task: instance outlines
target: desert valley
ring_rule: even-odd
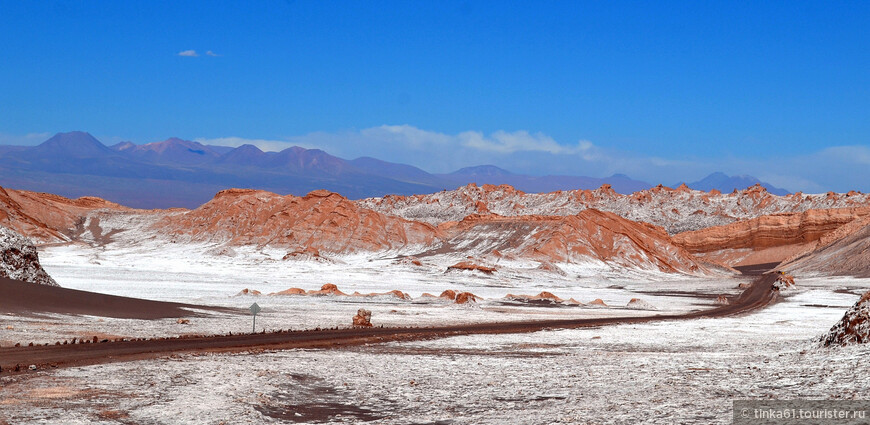
[[[868,340],[867,305],[860,304],[847,325],[834,326],[868,288],[870,194],[844,193],[773,195],[759,185],[727,193],[660,186],[624,195],[605,185],[597,189],[528,194],[507,185],[473,185],[422,195],[351,199],[322,189],[298,197],[250,189],[226,189],[196,209],[134,209],[95,197],[72,199],[46,193],[0,188],[4,280],[3,292],[0,337],[1,422],[71,422],[257,422],[499,423],[511,419],[526,423],[729,422],[731,400],[761,398],[861,398],[866,385],[855,372],[869,348],[851,343]],[[254,303],[262,308],[253,327],[248,307]]]
[[[139,424],[630,425],[870,425],[870,42],[870,2],[404,1],[39,1],[0,2],[0,425]]]

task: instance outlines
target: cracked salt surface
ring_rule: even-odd
[[[2,378],[0,419],[16,423],[114,423],[105,417],[109,411],[130,423],[354,423],[369,421],[387,424],[422,423],[661,423],[730,424],[731,400],[749,398],[866,399],[870,394],[870,368],[865,360],[870,346],[821,349],[816,339],[844,314],[841,307],[855,302],[856,295],[834,291],[870,283],[867,279],[814,279],[765,310],[738,317],[624,325],[512,335],[471,335],[429,341],[379,344],[335,350],[298,350],[236,354],[184,355],[163,359],[72,368]],[[58,388],[75,388],[67,393],[47,390]]]

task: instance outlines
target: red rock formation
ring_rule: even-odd
[[[372,313],[365,309],[359,309],[356,315],[352,318],[352,322],[353,326],[358,327],[369,327],[373,326],[371,322],[371,317]]]
[[[337,194],[321,190],[312,192],[304,197],[282,196],[264,191],[241,189],[230,189],[218,193],[214,199],[198,208],[182,214],[167,216],[155,226],[174,235],[185,236],[194,241],[217,241],[240,245],[256,244],[291,248],[297,251],[318,250],[315,252],[348,253],[396,249],[411,245],[423,245],[432,243],[438,237],[438,230],[433,226],[384,215],[362,207]]]
[[[287,289],[279,292],[268,294],[271,295],[306,295],[307,293],[304,289],[298,288],[289,288]]]
[[[460,304],[477,303],[480,298],[472,293],[468,292],[462,292],[457,294],[455,300],[456,304]]]
[[[237,296],[241,296],[248,295],[258,296],[263,294],[260,291],[256,290],[251,290],[247,288],[245,288],[235,295]]]
[[[454,190],[410,197],[394,196],[361,200],[360,205],[385,213],[438,225],[451,221],[458,222],[471,215],[480,214],[485,211],[504,216],[539,215],[570,216],[590,208],[612,212],[631,220],[642,221],[665,227],[669,233],[674,234],[771,214],[801,212],[811,209],[844,208],[870,206],[870,195],[857,193],[840,196],[795,194],[783,196],[772,195],[759,185],[723,195],[717,191],[701,192],[683,187],[672,189],[661,186],[629,195],[619,195],[606,186],[592,191],[582,190],[526,194],[515,190],[509,186],[469,185]]]
[[[340,295],[345,296],[348,295],[339,290],[335,284],[329,283],[322,285],[321,289],[317,291],[312,290],[307,292],[306,295]]]
[[[603,300],[599,298],[592,301],[587,304],[588,305],[590,306],[607,307],[607,305]]]
[[[448,271],[451,270],[460,270],[479,271],[485,274],[492,274],[497,270],[492,267],[483,266],[475,264],[470,262],[464,261],[465,262],[460,262],[448,267]]]
[[[780,268],[791,272],[810,273],[820,273],[832,275],[850,275],[860,277],[870,277],[870,217],[864,217],[833,232],[820,240],[817,246],[812,249],[784,261]]]
[[[69,240],[78,227],[84,225],[84,218],[89,212],[100,209],[105,209],[117,211],[134,211],[120,205],[95,197],[84,197],[76,199],[69,199],[53,194],[7,189],[0,187],[0,224],[38,241],[48,242]]]
[[[693,253],[704,255],[708,258],[730,265],[739,265],[778,262],[805,251],[813,249],[840,229],[859,219],[870,217],[870,207],[812,210],[801,213],[769,215],[721,226],[677,234],[673,238],[674,243]]]
[[[453,301],[457,298],[456,297],[457,293],[454,291],[449,289],[442,292],[439,297]]]
[[[412,298],[408,294],[398,290],[393,290],[388,292],[380,293],[375,293],[363,294],[358,292],[354,292],[351,296],[364,297],[391,296],[401,300],[411,300]]]
[[[448,237],[441,249],[450,250],[455,246],[468,253],[491,252],[496,249],[503,254],[550,263],[583,263],[593,261],[600,261],[616,266],[631,268],[695,274],[704,272],[706,267],[686,251],[672,244],[670,236],[661,228],[644,223],[630,221],[613,214],[591,209],[587,209],[574,216],[564,217],[536,216],[505,217],[493,215],[475,215],[467,217],[452,227],[444,230]]]
[[[555,295],[550,292],[543,291],[537,295],[522,295],[506,294],[505,299],[516,301],[528,302],[533,301],[548,301],[554,303],[562,303],[564,300]]]

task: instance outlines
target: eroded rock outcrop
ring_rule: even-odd
[[[571,216],[590,208],[614,213],[629,220],[646,222],[663,227],[671,234],[727,224],[764,215],[801,212],[813,209],[845,208],[870,206],[870,195],[855,192],[848,194],[806,194],[798,193],[782,196],[773,195],[758,185],[723,195],[718,191],[704,192],[681,187],[676,189],[660,186],[628,195],[617,194],[609,186],[591,190],[560,191],[548,193],[524,193],[506,185],[495,186],[471,184],[451,191],[443,191],[427,195],[391,196],[361,200],[360,205],[384,213],[437,225],[447,222],[458,222],[469,216],[483,212],[507,216],[537,215],[558,216]]]
[[[870,342],[870,292],[867,292],[846,312],[842,319],[833,326],[829,332],[822,336],[821,341],[822,345],[827,346],[838,345],[861,344]]]
[[[554,304],[558,304],[563,302],[563,299],[550,292],[543,291],[536,295],[527,295],[519,294],[521,295],[507,294],[505,297],[505,299],[513,301],[526,302],[544,302]]]
[[[372,314],[371,311],[364,309],[359,309],[356,315],[352,319],[352,325],[358,327],[372,327],[371,318]]]
[[[755,264],[780,262],[803,252],[810,251],[824,243],[840,229],[856,221],[870,216],[870,208],[850,208],[811,210],[799,213],[767,215],[726,225],[677,234],[673,238],[674,243],[693,253],[729,265]]]
[[[37,251],[32,242],[27,238],[8,228],[0,226],[0,277],[32,283],[53,286],[59,286],[47,273],[40,264]]]
[[[473,262],[464,261],[455,264],[447,268],[448,271],[453,270],[478,271],[489,275],[493,274],[497,268],[484,266],[472,263]]]
[[[428,245],[438,237],[438,231],[434,226],[385,215],[360,206],[338,194],[322,190],[314,191],[303,197],[289,195],[283,196],[266,191],[242,189],[229,189],[220,192],[212,200],[196,209],[182,214],[169,215],[157,224],[156,228],[175,236],[193,241],[223,242],[232,245],[263,245],[290,248],[290,254],[296,253],[307,254],[373,252],[397,249],[411,245]]]

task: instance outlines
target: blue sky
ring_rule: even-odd
[[[870,36],[870,3],[866,2],[413,2],[348,2],[280,1],[244,2],[0,2],[0,144],[34,144],[56,131],[87,130],[108,144],[123,140],[146,143],[174,136],[228,145],[252,141],[275,150],[289,144],[319,147],[342,157],[368,156],[409,163],[437,173],[466,165],[492,163],[518,172],[603,176],[618,172],[659,183],[698,179],[713,171],[754,175],[792,190],[870,190]],[[192,49],[198,56],[178,55]]]

